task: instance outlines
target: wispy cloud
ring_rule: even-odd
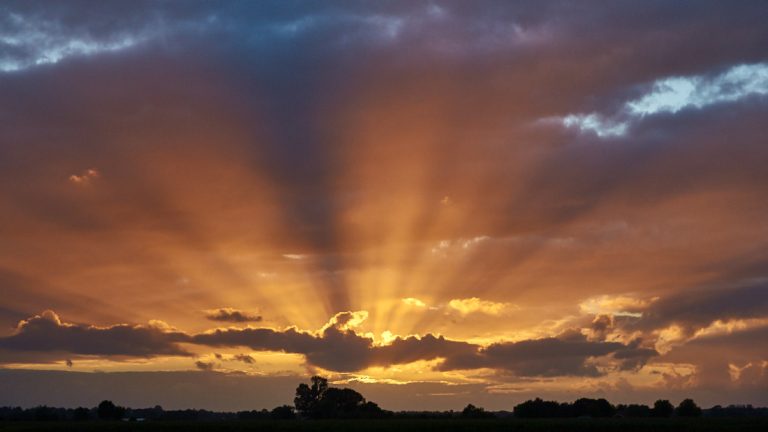
[[[570,114],[558,119],[565,127],[593,133],[602,138],[623,136],[635,122],[641,121],[644,117],[661,114],[673,114],[686,109],[698,109],[721,103],[734,102],[748,97],[768,94],[768,63],[734,65],[725,71],[714,75],[700,75],[676,76],[659,79],[647,86],[647,90],[641,97],[625,102],[620,111],[613,113],[588,113]]]

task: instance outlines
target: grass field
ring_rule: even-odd
[[[0,422],[0,432],[62,431],[82,432],[95,431],[149,431],[189,432],[292,431],[342,432],[347,431],[393,431],[397,432],[420,431],[449,432],[490,431],[521,431],[579,431],[615,431],[630,432],[634,431],[663,432],[681,431],[685,432],[728,431],[739,432],[768,431],[768,418],[699,418],[689,419],[674,418],[670,419],[526,419],[448,420],[415,419],[299,421],[273,421],[267,420],[253,421],[191,422],[152,422],[140,423],[118,422]]]

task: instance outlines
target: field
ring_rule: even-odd
[[[275,421],[269,420],[249,421],[195,422],[148,422],[144,423],[110,422],[0,422],[0,431],[7,432],[59,431],[64,432],[113,431],[224,432],[255,431],[316,431],[320,432],[385,431],[406,432],[410,431],[459,432],[481,431],[498,432],[588,431],[601,432],[615,431],[630,432],[637,431],[670,432],[675,431],[692,432],[723,431],[744,432],[768,430],[768,418],[701,418],[687,419],[673,418],[669,419],[534,419],[446,420],[424,419],[357,420],[302,421]]]

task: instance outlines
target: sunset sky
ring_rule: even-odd
[[[527,398],[605,397],[616,403],[693,398],[701,405],[768,402],[768,1],[659,1],[328,1],[156,1],[9,1],[0,3],[0,405],[94,406],[103,398],[134,407],[260,409],[292,402],[295,386],[313,374],[327,375],[334,386],[349,386],[388,409],[459,409],[470,402],[488,409],[509,409]]]

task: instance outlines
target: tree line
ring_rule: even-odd
[[[551,401],[547,401],[538,398],[521,403],[514,407],[514,416],[522,418],[535,418],[606,417],[650,417],[665,418],[674,416],[683,417],[700,417],[704,411],[691,399],[683,399],[676,408],[669,400],[657,400],[652,407],[638,404],[620,404],[615,406],[603,398],[598,399],[582,398],[578,399],[572,403]]]
[[[217,412],[205,410],[165,410],[161,407],[134,409],[119,406],[108,400],[103,401],[95,408],[58,408],[43,406],[25,409],[18,407],[0,407],[0,420],[23,420],[46,421],[69,420],[73,421],[100,420],[170,421],[174,420],[199,421],[228,420],[253,420],[260,419],[287,420],[299,418],[310,419],[342,419],[427,418],[454,418],[475,419],[509,417],[525,418],[628,417],[638,418],[647,417],[698,417],[703,415],[715,417],[768,416],[768,408],[758,408],[747,405],[716,406],[706,410],[701,409],[692,399],[685,399],[675,406],[669,400],[658,400],[651,406],[636,404],[622,404],[614,405],[605,399],[580,398],[572,403],[532,399],[516,405],[511,413],[504,411],[494,412],[469,404],[462,411],[424,412],[406,411],[394,412],[383,409],[353,389],[330,387],[326,378],[314,375],[308,384],[302,383],[296,388],[293,406],[283,405],[271,409],[231,412]]]

